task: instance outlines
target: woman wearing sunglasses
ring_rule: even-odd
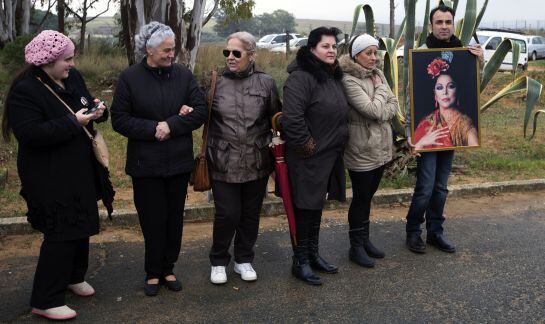
[[[347,122],[348,104],[345,97],[341,81],[342,73],[337,60],[337,44],[336,35],[341,32],[335,28],[320,27],[310,32],[307,45],[300,48],[294,61],[288,67],[289,76],[284,86],[284,105],[282,121],[283,137],[286,141],[287,146],[285,155],[292,189],[295,213],[297,244],[294,248],[292,274],[299,279],[316,286],[322,283],[319,277],[314,274],[313,270],[332,274],[338,271],[337,267],[325,261],[318,253],[319,235],[322,211],[326,192],[330,192],[328,198],[333,198],[333,188],[339,194],[336,198],[344,198],[344,173],[342,159],[343,149],[348,135]]]
[[[257,275],[251,264],[254,257],[253,249],[258,234],[259,216],[267,185],[268,177],[273,169],[273,160],[268,147],[271,140],[271,118],[281,107],[274,79],[257,68],[255,64],[256,39],[247,32],[237,32],[227,37],[227,47],[222,51],[226,59],[226,67],[218,78],[211,113],[208,137],[207,154],[213,181],[212,187],[216,212],[213,227],[213,241],[210,253],[211,271],[210,281],[215,284],[223,284],[227,282],[226,268],[230,262],[231,256],[228,251],[234,236],[234,272],[240,275],[243,281],[257,281]]]

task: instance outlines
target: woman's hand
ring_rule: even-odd
[[[412,141],[411,137],[408,137],[406,142],[409,150],[410,155],[417,157],[421,156],[420,155],[420,153],[416,152],[416,148]]]
[[[163,121],[161,122],[159,122],[156,127],[156,132],[155,137],[158,141],[162,141],[166,140],[170,138],[170,129],[167,122]]]
[[[439,146],[443,146],[444,144],[438,141],[451,135],[448,126],[446,126],[435,130],[429,131],[414,145],[415,149],[418,150],[422,149],[426,146],[430,146],[432,145]]]
[[[105,104],[101,101],[98,99],[94,99],[94,103],[95,105],[100,102],[100,105],[96,111],[92,114],[89,114],[93,116],[92,120],[98,119],[98,118],[102,117],[106,108]]]
[[[86,108],[82,108],[84,109],[81,109],[75,113],[75,116],[79,125],[84,126],[86,126],[90,121],[94,119],[94,114],[85,114],[85,113],[88,109]]]
[[[193,108],[189,106],[185,105],[183,105],[180,109],[179,114],[180,116],[184,116],[192,112],[193,110]]]
[[[372,80],[373,84],[375,87],[382,84],[382,81],[379,75],[377,74],[373,74],[372,76]]]

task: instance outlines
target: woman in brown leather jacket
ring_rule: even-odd
[[[208,138],[207,155],[213,181],[212,187],[216,211],[213,230],[213,244],[210,252],[211,270],[210,281],[215,284],[224,284],[227,280],[225,269],[230,262],[231,256],[228,251],[234,235],[234,255],[235,261],[234,270],[244,281],[253,281],[257,279],[257,275],[251,264],[254,256],[253,247],[257,238],[259,223],[259,216],[269,176],[273,168],[273,160],[268,147],[271,140],[271,118],[281,107],[274,78],[255,68],[255,53],[256,45],[255,38],[247,32],[238,32],[229,36],[223,54],[226,58],[226,68],[217,80],[211,113]]]

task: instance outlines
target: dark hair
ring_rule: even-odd
[[[433,18],[434,14],[438,11],[445,12],[450,12],[454,19],[455,13],[455,11],[450,7],[446,6],[443,4],[440,5],[431,10],[429,17],[430,24],[431,23],[433,23]]]
[[[15,77],[11,83],[5,98],[4,104],[4,108],[1,125],[2,127],[2,136],[5,142],[9,142],[11,137],[12,130],[8,120],[9,108],[8,102],[17,83],[23,79],[30,74],[33,67],[32,65],[28,65],[20,71]]]
[[[338,41],[336,36],[341,33],[343,32],[339,29],[335,27],[328,27],[322,26],[312,30],[309,34],[308,38],[307,45],[310,48],[315,48],[322,38],[322,36],[333,36],[335,39],[337,43]]]

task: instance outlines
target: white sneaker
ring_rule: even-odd
[[[68,285],[68,289],[72,291],[75,294],[79,296],[86,297],[91,296],[95,294],[95,291],[93,287],[85,281],[82,282],[77,284]]]
[[[211,269],[210,281],[215,284],[223,284],[227,282],[227,277],[225,269],[225,266],[212,266]]]
[[[234,272],[240,275],[242,280],[247,281],[253,281],[257,280],[257,275],[251,264],[252,263],[243,263],[239,264],[235,262],[234,268]]]
[[[65,320],[70,319],[76,317],[77,313],[66,305],[63,305],[63,306],[52,308],[47,309],[43,310],[35,308],[32,309],[32,313],[53,320]]]

